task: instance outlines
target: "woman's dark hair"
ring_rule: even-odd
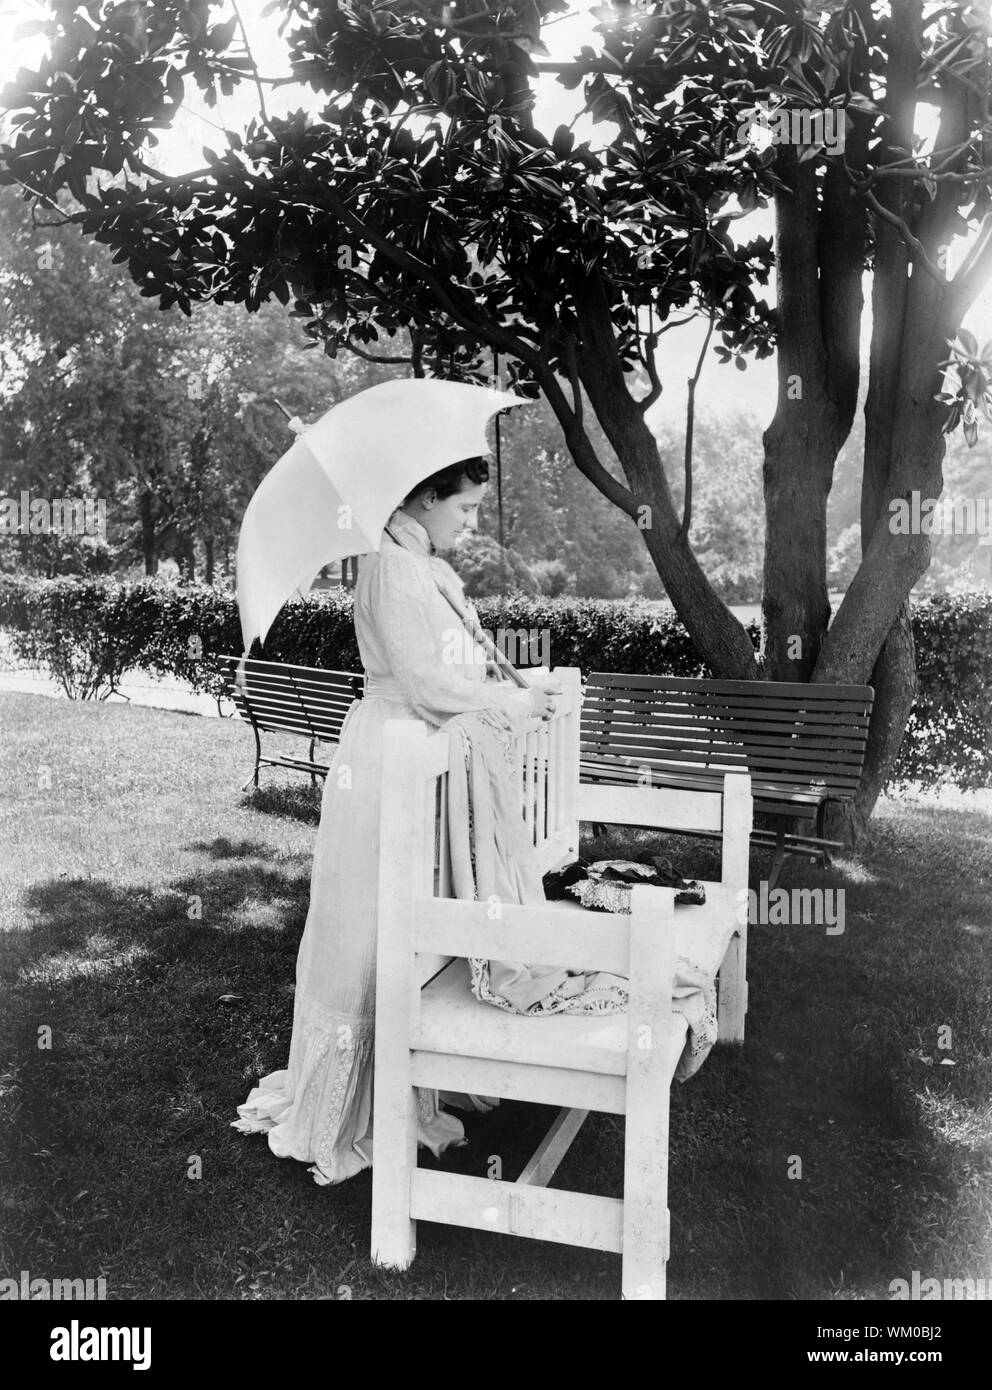
[[[465,489],[466,486],[481,484],[489,480],[489,468],[487,460],[480,455],[461,460],[438,471],[422,481],[404,498],[404,502],[411,501],[429,489],[434,490],[441,501]]]

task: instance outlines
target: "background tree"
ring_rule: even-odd
[[[161,312],[120,268],[111,264],[109,252],[70,225],[33,227],[10,189],[0,189],[0,398],[3,419],[2,490],[11,494],[23,487],[45,497],[99,496],[107,502],[110,550],[61,536],[18,538],[20,560],[52,573],[138,562],[152,575],[163,558],[173,558],[190,578],[201,556],[209,582],[218,551],[232,551],[245,505],[259,479],[292,440],[276,401],[309,418],[383,373],[357,359],[331,364],[319,353],[304,352],[297,329],[275,303],[248,321],[236,307],[200,306],[191,320]]]
[[[504,518],[507,543],[524,558],[546,592],[602,598],[622,598],[632,591],[657,599],[665,594],[635,526],[574,465],[563,442],[559,425],[546,401],[539,402],[524,417],[511,415],[502,422]],[[604,468],[621,484],[622,469],[596,420],[589,413],[586,431]],[[482,508],[482,520],[491,533],[496,534],[496,495],[492,487]]]
[[[888,503],[913,489],[939,496],[944,429],[958,419],[974,434],[978,411],[992,411],[989,356],[960,327],[992,264],[989,182],[989,4],[833,0],[818,7],[685,1],[600,7],[601,53],[585,48],[572,65],[539,62],[541,21],[565,7],[560,0],[498,0],[469,10],[456,2],[438,16],[417,0],[382,8],[366,0],[330,7],[318,0],[283,0],[293,73],[318,95],[318,110],[273,117],[237,17],[217,21],[207,0],[96,6],[57,0],[50,57],[6,92],[19,131],[4,154],[4,176],[49,205],[65,187],[80,205],[70,217],[123,255],[142,292],[188,313],[195,299],[257,307],[272,295],[306,318],[305,330],[333,356],[346,346],[367,354],[385,336],[410,329],[412,370],[469,376],[488,373],[481,347],[501,352],[519,389],[545,393],[576,467],[638,527],[664,586],[704,657],[724,677],[760,674],[749,638],[707,577],[692,543],[691,489],[681,514],[645,413],[661,391],[653,356],[658,334],[686,312],[706,313],[728,358],[778,347],[779,407],[765,437],[764,672],[776,678],[875,682],[878,693],[856,829],[869,813],[897,747],[912,700],[914,667],[906,600],[930,559],[927,537],[895,538],[888,527]],[[875,273],[862,498],[863,561],[828,631],[826,516],[834,463],[853,422],[861,364],[862,274]],[[173,118],[191,78],[211,101],[249,76],[258,86],[260,116],[201,168],[175,178],[144,157],[150,136]],[[831,147],[808,126],[797,142],[761,149],[746,135],[757,103],[843,112],[845,144]],[[551,67],[607,131],[596,150],[562,126],[549,137],[534,125],[532,78]],[[735,240],[735,220],[770,196],[776,201],[776,313],[758,295],[772,259],[767,239]],[[585,398],[622,467],[623,482],[601,460],[589,435]],[[939,110],[939,131],[929,152],[917,140],[921,101]],[[93,171],[125,172],[120,187],[99,187]],[[955,360],[946,399],[937,400],[949,351]],[[967,252],[952,276],[952,247],[967,233]]]
[[[990,415],[992,355],[960,332],[963,320],[992,271],[990,48],[989,3],[940,5],[904,0],[878,7],[857,1],[810,11],[787,5],[788,21],[768,30],[762,95],[783,94],[790,105],[842,106],[849,117],[843,150],[820,161],[812,148],[780,146],[775,157],[778,406],[765,437],[764,473],[767,535],[763,598],[765,671],[775,679],[801,675],[820,681],[871,680],[876,692],[870,743],[853,829],[863,826],[895,758],[915,695],[915,661],[908,598],[931,559],[928,536],[898,537],[889,529],[889,503],[916,490],[926,497],[941,496],[945,431],[965,413],[974,430],[976,406]],[[836,461],[854,420],[861,374],[862,282],[866,265],[872,269],[872,314],[861,494],[862,561],[828,630],[826,508]],[[937,131],[928,154],[919,118],[922,104],[937,112]],[[954,360],[949,400],[939,399],[945,361]],[[967,250],[953,274],[955,241],[967,237]]]
[[[719,416],[703,409],[696,412],[693,452],[693,545],[717,592],[727,603],[752,604],[761,600],[764,523],[761,478],[760,427],[754,418],[739,411]],[[670,427],[659,434],[659,447],[662,458],[681,459],[683,432]],[[681,467],[672,468],[670,481],[677,510],[685,510],[685,484]],[[714,393],[720,389],[718,381],[709,387]]]

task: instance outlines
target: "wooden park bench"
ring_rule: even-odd
[[[346,713],[355,699],[363,696],[364,676],[351,673],[251,659],[224,655],[221,659],[227,671],[229,694],[242,718],[251,726],[255,737],[256,753],[254,770],[245,783],[258,787],[260,765],[278,766],[309,773],[313,784],[328,771],[328,764],[315,761],[316,743],[337,743]],[[310,739],[309,756],[305,759],[283,754],[262,754],[261,733],[298,734]]]
[[[752,806],[748,774],[735,771],[704,789],[579,784],[579,671],[557,670],[565,689],[551,721],[527,720],[517,733],[515,765],[523,817],[544,873],[577,856],[580,820],[707,831],[722,840],[721,880],[705,883],[705,905],[675,904],[673,889],[635,887],[629,915],[586,911],[574,899],[522,906],[453,898],[447,844],[447,776],[458,745],[444,729],[432,733],[420,720],[390,720],[384,731],[381,840],[391,851],[380,858],[373,1102],[372,1259],[378,1265],[406,1269],[415,1257],[417,1221],[425,1220],[621,1253],[624,1298],[664,1299],[669,1241],[668,1166],[670,1089],[687,1034],[686,1018],[673,1007],[676,932],[697,943],[703,930],[714,932],[720,1041],[740,1042],[744,1031],[748,861]],[[514,1181],[418,1167],[416,1086],[560,1106],[546,1137]],[[478,957],[608,971],[628,977],[631,1001],[625,1013],[535,1017],[511,1014],[474,998],[466,958]],[[625,1116],[622,1198],[553,1189],[547,1186],[590,1110]]]
[[[773,818],[774,829],[753,831],[752,844],[775,849],[769,885],[775,887],[787,853],[827,861],[829,851],[841,845],[824,837],[824,819],[828,802],[853,800],[859,784],[865,756],[874,693],[871,687],[767,682],[720,681],[631,674],[593,673],[588,677],[582,715],[581,774],[584,781],[622,785],[634,783],[701,789],[719,786],[727,770],[747,771],[751,774],[755,812]],[[787,828],[793,819],[811,821],[811,833],[795,833]]]

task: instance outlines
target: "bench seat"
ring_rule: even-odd
[[[472,994],[468,961],[456,959],[427,985],[421,994],[421,1016],[410,1045],[419,1051],[448,1053],[533,1066],[552,1066],[621,1077],[626,1072],[628,1045],[627,1014],[560,1015],[554,1018],[517,1016],[478,999]],[[686,1020],[675,1012],[669,1015],[663,1039],[668,1075],[673,1075],[685,1043]]]

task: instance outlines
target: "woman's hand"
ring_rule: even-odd
[[[557,702],[556,697],[561,694],[563,689],[560,679],[552,675],[537,677],[531,684],[532,698],[534,706],[534,714],[545,720],[552,718],[557,710]]]

